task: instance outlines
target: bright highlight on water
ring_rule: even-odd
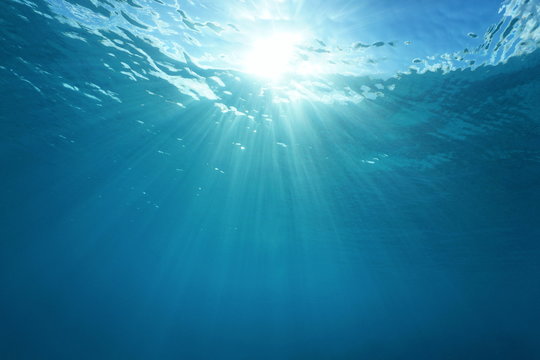
[[[256,75],[276,79],[289,72],[289,73],[299,69],[301,65],[296,53],[296,46],[302,39],[301,35],[294,33],[277,33],[265,38],[255,40],[245,61],[246,71]]]

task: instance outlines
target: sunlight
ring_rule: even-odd
[[[244,67],[246,72],[262,77],[277,79],[290,72],[295,71],[299,64],[299,60],[296,47],[302,39],[301,35],[297,33],[278,33],[266,38],[258,39],[254,42],[244,61]]]

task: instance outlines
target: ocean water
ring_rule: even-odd
[[[540,359],[540,1],[536,0],[439,0],[380,1],[258,0],[0,0],[0,22],[0,359]]]

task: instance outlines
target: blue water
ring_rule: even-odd
[[[23,0],[0,1],[0,359],[540,359],[540,51],[540,4],[539,0],[485,1],[445,0],[321,1]],[[280,75],[267,76],[279,57],[250,73],[244,59],[253,42],[279,31],[303,35],[291,48]]]

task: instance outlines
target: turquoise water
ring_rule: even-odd
[[[0,359],[540,359],[540,311],[540,115],[540,4],[538,0],[484,1],[324,1],[18,0],[0,1],[0,157],[2,166],[0,216]]]

